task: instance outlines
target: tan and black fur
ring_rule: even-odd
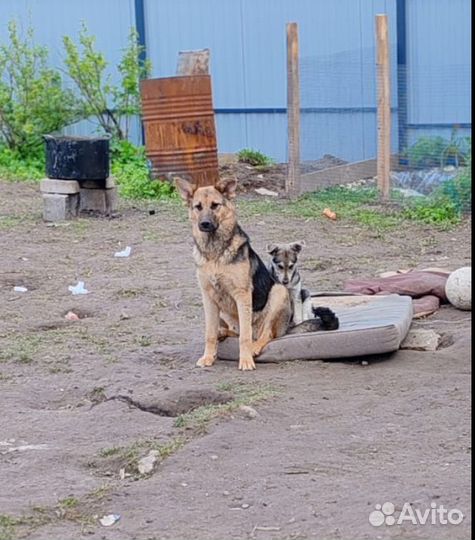
[[[204,355],[196,362],[200,367],[211,366],[216,360],[218,339],[230,336],[239,336],[239,370],[255,370],[254,359],[271,340],[283,336],[289,330],[292,315],[291,302],[286,287],[275,281],[262,261],[251,247],[249,237],[238,225],[234,201],[237,180],[229,179],[219,181],[216,186],[196,187],[185,180],[176,178],[175,183],[181,196],[188,208],[194,242],[194,257],[204,305],[206,334]],[[321,320],[314,319],[314,325],[308,324],[301,331],[312,331],[321,327]],[[298,331],[298,325],[291,332]]]
[[[176,179],[175,184],[188,207],[195,245],[194,252],[198,280],[201,288],[205,313],[206,341],[204,354],[196,364],[200,366],[211,366],[216,360],[218,338],[239,335],[240,352],[239,369],[244,370],[256,369],[253,357],[258,355],[269,341],[285,334],[288,328],[291,315],[291,308],[287,288],[273,281],[264,264],[252,248],[248,237],[238,224],[233,200],[235,196],[236,183],[234,179],[222,180],[214,187],[209,186],[198,188],[181,179]]]

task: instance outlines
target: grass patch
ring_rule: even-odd
[[[12,361],[21,364],[30,364],[34,362],[39,350],[40,340],[37,336],[27,336],[17,336],[14,342],[6,347],[2,350],[0,350],[0,362],[7,361]]]
[[[392,193],[390,204],[380,204],[377,188],[351,188],[344,186],[335,186],[304,195],[294,201],[256,200],[244,201],[240,202],[240,213],[245,217],[252,217],[274,213],[307,219],[327,220],[322,215],[324,209],[329,208],[336,212],[339,221],[352,222],[378,232],[382,232],[399,226],[407,220],[423,223],[444,228],[452,227],[461,222],[463,206],[451,200],[446,191],[451,190],[462,194],[466,201],[468,188],[466,180],[457,182],[458,188],[446,184],[431,196],[422,198],[414,197],[404,199],[397,190]]]
[[[68,497],[64,499],[63,499],[58,502],[58,506],[64,508],[74,508],[78,506],[79,505],[79,501],[77,498],[73,497]]]
[[[0,231],[5,231],[13,229],[18,225],[22,224],[25,220],[26,221],[25,217],[13,216],[0,216]],[[0,171],[0,175],[1,177],[1,173]]]
[[[0,540],[14,540],[18,538],[27,538],[32,531],[42,526],[60,521],[69,521],[79,524],[83,528],[94,525],[96,521],[97,514],[101,512],[97,507],[110,492],[110,486],[103,485],[80,498],[70,496],[60,500],[53,506],[33,506],[30,512],[20,516],[0,515]]]
[[[121,288],[115,292],[115,296],[119,297],[120,298],[132,299],[145,295],[147,289],[143,288]]]
[[[99,454],[100,457],[105,458],[113,456],[115,456],[121,453],[122,449],[121,447],[111,447],[109,448],[105,448],[100,451]]]
[[[107,400],[107,397],[105,389],[103,386],[96,386],[98,387],[94,387],[91,391],[87,393],[87,398],[94,404],[98,404],[103,402]]]
[[[16,537],[15,528],[19,523],[19,518],[14,517],[3,514],[0,517],[0,540],[14,540]]]
[[[111,465],[116,469],[123,469],[134,476],[138,476],[138,461],[151,451],[157,452],[157,457],[160,463],[172,455],[185,445],[188,440],[180,436],[171,439],[165,442],[152,439],[139,440],[127,446],[119,446],[101,449],[99,453],[99,457],[107,461],[107,468]]]
[[[257,402],[268,399],[276,395],[278,391],[274,386],[254,383],[253,384],[237,382],[237,383],[224,383],[217,385],[217,390],[230,393],[233,397],[232,401],[222,404],[211,404],[201,406],[187,413],[181,415],[176,418],[174,425],[179,428],[192,428],[200,432],[204,432],[211,421],[216,418],[228,415],[237,409],[242,405],[250,405]]]
[[[30,532],[35,529],[54,520],[54,515],[46,515],[46,513],[41,513],[33,509],[33,512],[29,515],[13,516],[5,514],[0,514],[0,540],[14,540],[18,538],[25,538],[26,531]]]
[[[217,385],[219,391],[227,392],[234,396],[232,400],[224,404],[204,405],[177,417],[174,424],[175,428],[192,429],[194,435],[204,433],[209,423],[215,418],[227,416],[242,405],[249,405],[272,397],[277,394],[277,389],[270,385],[252,383],[230,382]],[[153,439],[140,440],[126,446],[115,446],[101,449],[98,456],[104,461],[99,464],[101,469],[114,470],[123,469],[138,478],[138,461],[151,451],[156,451],[159,464],[175,453],[191,440],[191,437],[182,434],[165,442]],[[96,461],[94,467],[99,466]]]
[[[136,343],[136,344],[142,347],[147,347],[152,345],[152,337],[147,335],[143,335],[138,337],[133,341]]]

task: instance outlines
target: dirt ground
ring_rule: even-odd
[[[264,188],[279,193],[285,193],[285,182],[287,174],[287,164],[283,163],[273,164],[267,167],[256,167],[234,160],[237,159],[234,155],[231,161],[222,163],[220,167],[220,177],[228,176],[235,177],[239,180],[238,187],[238,193],[243,194],[254,194],[255,189]],[[302,162],[300,169],[302,174],[313,172],[340,165],[347,163],[346,161],[331,155],[327,154],[317,160]]]
[[[470,314],[447,307],[413,327],[434,328],[445,336],[446,347],[434,352],[402,351],[362,362],[294,362],[258,365],[257,372],[240,373],[233,362],[220,361],[211,369],[194,368],[203,343],[202,309],[191,256],[192,244],[184,210],[174,205],[123,203],[116,219],[80,219],[55,228],[41,222],[41,200],[34,185],[0,183],[0,539],[63,540],[87,538],[100,540],[345,539],[470,539]],[[400,268],[435,266],[454,268],[471,263],[470,222],[448,232],[414,224],[383,234],[343,221],[309,220],[248,212],[242,222],[259,253],[269,241],[306,239],[303,276],[310,289],[337,289],[347,279]],[[399,511],[406,501],[423,510],[433,502],[464,512],[461,525],[370,525],[368,517],[376,505],[391,501]],[[137,472],[137,462],[153,448],[158,459],[154,471],[144,475]],[[74,297],[67,289],[81,279],[90,293]],[[97,519],[109,514],[120,514],[120,520],[108,528]],[[112,254],[128,245],[133,247],[131,257],[118,260]],[[68,322],[64,317],[71,310],[82,319]],[[29,291],[15,294],[13,286],[25,286]],[[178,416],[196,405],[204,405],[194,412]],[[241,406],[250,403],[257,414]]]

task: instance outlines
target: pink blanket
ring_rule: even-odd
[[[369,295],[390,294],[397,294],[411,296],[413,300],[414,315],[419,317],[433,313],[439,308],[441,302],[443,303],[447,302],[445,290],[445,286],[449,273],[430,271],[412,271],[392,276],[366,279],[356,279],[346,282],[344,286],[344,291]]]

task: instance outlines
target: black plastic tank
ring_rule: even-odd
[[[109,137],[80,137],[49,134],[43,136],[45,141],[46,153],[46,174],[49,178],[81,181],[82,180],[105,180],[109,175],[109,166],[110,154]]]

